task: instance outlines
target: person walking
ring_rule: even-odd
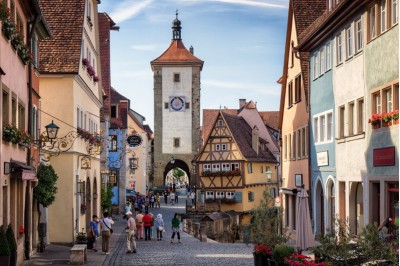
[[[175,236],[177,233],[178,243],[181,243],[180,238],[180,221],[178,217],[178,213],[175,213],[175,214],[172,220],[172,229],[173,233],[171,237],[171,242],[172,244]]]
[[[155,218],[154,217],[152,213],[150,211],[149,215],[151,216],[151,220],[150,233],[150,239],[153,239],[154,223]]]
[[[94,239],[93,244],[93,248],[91,249],[95,252],[97,252],[96,245],[97,240],[96,240],[99,235],[98,223],[99,223],[97,214],[92,216],[92,222],[91,220],[90,225],[91,233]]]
[[[143,218],[144,229],[145,237],[145,241],[150,240],[150,235],[151,221],[152,217],[151,216],[148,212],[149,211],[145,211],[145,214]]]
[[[139,210],[139,212],[136,216],[136,239],[143,239],[143,227],[142,222],[143,224],[143,217],[144,217],[141,210]]]
[[[170,194],[170,201],[173,206],[175,202],[175,193],[172,191]]]
[[[150,208],[154,208],[155,199],[155,195],[152,193],[150,196]]]
[[[111,228],[113,223],[114,225],[114,221],[109,217],[109,213],[108,212],[104,212],[103,214],[102,223],[102,252],[108,255],[109,253],[109,245],[111,234]]]
[[[168,200],[168,193],[166,189],[163,194],[165,203],[167,206]]]
[[[155,205],[157,209],[157,205],[159,209],[160,207],[160,195],[158,192],[155,198],[155,202],[156,204]]]
[[[178,192],[176,192],[175,195],[175,203],[178,203]]]
[[[134,233],[135,235],[136,224],[135,220],[132,216],[132,212],[130,211],[129,211],[126,213],[125,214],[127,218],[127,223],[126,227],[127,239],[126,241],[127,249],[126,253],[136,253],[136,243]]]
[[[164,222],[162,218],[162,214],[157,214],[157,218],[155,220],[154,225],[156,229],[157,235],[157,241],[161,241],[162,239],[162,234],[164,230]]]
[[[148,212],[149,211],[150,201],[149,196],[146,196],[145,199],[145,204],[144,202],[145,208],[145,213],[147,211]]]

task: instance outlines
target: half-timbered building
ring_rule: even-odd
[[[201,151],[195,159],[196,169],[198,176],[197,184],[201,187],[197,191],[197,207],[203,206],[207,210],[215,210],[222,211],[233,210],[237,212],[245,214],[258,205],[262,198],[263,192],[266,188],[273,196],[277,195],[278,188],[276,167],[277,161],[276,159],[267,147],[267,141],[259,136],[259,130],[256,125],[252,128],[242,117],[226,113],[221,110],[215,120],[208,136]],[[270,179],[267,179],[266,171],[271,170]],[[242,224],[248,221],[243,219]]]

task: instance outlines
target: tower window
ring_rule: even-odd
[[[185,105],[185,109],[190,109],[190,103],[186,102]]]
[[[180,147],[180,138],[175,138],[173,139],[174,143],[174,147],[177,147],[175,148]]]
[[[170,103],[166,102],[164,104],[164,109],[169,109],[169,104]]]
[[[180,82],[180,73],[174,73],[174,82]]]

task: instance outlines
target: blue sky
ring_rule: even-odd
[[[154,130],[153,83],[153,74],[149,63],[168,49],[172,36],[172,22],[175,18],[176,9],[179,9],[179,18],[182,23],[182,40],[188,50],[192,44],[196,56],[205,62],[201,75],[201,109],[217,109],[221,107],[238,108],[239,98],[256,101],[258,110],[263,111],[279,110],[280,86],[276,82],[282,73],[287,17],[288,0],[118,0],[102,0],[98,12],[107,12],[120,28],[120,32],[111,32],[111,82],[115,89],[131,100],[131,108],[146,117],[146,121]]]

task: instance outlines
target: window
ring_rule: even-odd
[[[226,198],[229,199],[235,199],[235,192],[226,192]]]
[[[289,225],[289,220],[290,222],[289,216],[290,218],[289,213],[289,199],[290,195],[286,194],[284,195],[285,199],[285,226],[288,227]]]
[[[375,6],[372,6],[369,11],[369,35],[370,39],[371,39],[375,38],[376,34],[376,21],[375,10]]]
[[[326,71],[327,71],[331,69],[331,47],[330,43],[331,42],[327,43],[325,47],[326,55]]]
[[[356,45],[355,44],[356,52],[357,52],[361,51],[363,47],[363,43],[362,22],[361,18],[355,22],[355,29]]]
[[[254,192],[249,191],[248,194],[248,201],[250,202],[254,201]]]
[[[214,199],[214,192],[212,191],[206,191],[206,199]]]
[[[353,54],[353,38],[352,27],[350,26],[345,30],[346,38],[346,57],[347,59],[351,57]]]
[[[296,103],[300,101],[301,101],[301,75],[300,75],[295,78],[295,101]]]
[[[230,164],[228,163],[222,163],[222,171],[230,171]]]
[[[287,141],[288,145],[288,159],[291,160],[292,158],[292,138],[291,134],[289,134],[288,143]]]
[[[253,172],[252,167],[252,163],[250,162],[247,164],[248,168],[248,173],[252,173]]]
[[[291,80],[288,86],[288,107],[290,108],[293,104],[293,83]]]
[[[302,142],[301,141],[302,149],[301,147],[302,152],[302,156],[303,158],[306,157],[306,138],[305,140],[306,136],[306,130],[307,129],[303,128],[302,127],[301,132],[302,138],[301,136]]]
[[[223,126],[224,125],[223,120],[219,119],[217,122],[217,126]]]
[[[113,105],[111,107],[111,118],[117,118],[117,106]]]
[[[190,103],[189,102],[185,102],[185,109],[189,109],[190,107]]]
[[[25,109],[23,105],[21,104],[23,103],[19,103],[18,106],[18,129],[24,131],[25,131]]]
[[[11,21],[14,22],[15,22],[15,4],[13,0],[11,0],[10,5],[10,13]]]
[[[340,106],[339,109],[339,138],[343,138],[345,135],[344,136],[345,128],[344,130],[345,124],[345,106]]]
[[[332,110],[330,110],[323,113],[314,116],[314,142],[317,144],[322,144],[330,142],[333,140],[333,115]]]
[[[232,171],[238,169],[239,171],[240,167],[239,169],[239,163],[232,163],[231,165],[232,169],[231,167]]]
[[[2,107],[3,123],[9,123],[9,94],[7,92],[3,91],[2,94]]]
[[[17,102],[15,98],[12,98],[12,106],[11,104],[12,112],[12,125],[17,126]]]
[[[328,10],[331,10],[333,7],[333,0],[328,0]]]
[[[393,110],[393,96],[391,87],[383,89],[383,112],[389,113],[390,112]]]
[[[224,151],[228,150],[227,149],[227,144],[221,144],[221,149]]]
[[[261,164],[260,169],[260,173],[264,173],[263,170],[263,166]]]
[[[79,129],[80,125],[80,110],[78,106],[77,111],[77,126]]]
[[[318,78],[319,74],[319,67],[318,65],[319,61],[318,54],[317,52],[314,56],[314,66],[313,70],[314,72],[314,76],[313,74],[314,79]]]
[[[287,137],[285,134],[284,139],[284,159],[287,160],[287,145],[288,147],[287,142]]]
[[[87,122],[86,124],[87,120],[86,113],[84,115],[83,128],[84,129],[86,130],[87,128],[86,129],[87,126]]]
[[[324,74],[325,70],[325,52],[324,47],[322,47],[319,52],[320,64],[320,75]]]
[[[173,143],[175,144],[173,144],[175,148],[176,148],[180,147],[180,138],[173,138]]]
[[[296,230],[296,213],[297,207],[296,209],[297,205],[296,203],[297,197],[297,195],[292,195],[292,204],[291,208],[292,212],[292,215],[291,215],[293,219],[293,227],[292,225],[293,230]]]
[[[302,148],[301,144],[301,140],[302,134],[301,136],[301,131],[300,128],[297,132],[297,159],[301,159],[301,148]]]
[[[203,166],[203,170],[204,172],[211,171],[211,165],[209,164],[204,164]]]
[[[215,144],[215,149],[216,151],[220,151],[220,144]]]
[[[387,18],[386,5],[386,0],[381,0],[380,3],[379,8],[380,6],[380,33],[382,33],[387,30],[386,25]]]
[[[275,198],[276,196],[276,189],[274,188],[270,188],[269,193],[271,197]]]
[[[180,73],[175,73],[173,74],[174,82],[180,82]]]
[[[169,109],[169,103],[168,102],[164,102],[164,109]]]
[[[350,102],[349,104],[348,117],[348,135],[350,136],[354,135],[355,131],[354,130],[354,102]]]
[[[375,113],[381,114],[382,112],[381,108],[380,91],[377,92],[372,95],[372,100],[373,108],[372,112]]]
[[[391,11],[392,11],[391,18],[391,24],[394,25],[398,22],[398,7],[397,0],[392,0],[392,4]]]
[[[110,143],[111,141],[110,150],[108,151],[115,152],[117,151],[117,135],[110,135]]]
[[[357,100],[357,123],[357,132],[360,133],[364,132],[364,118],[365,116],[364,111],[365,113],[364,104],[364,99],[362,98]]]
[[[35,32],[32,39],[31,48],[31,49],[33,57],[33,62],[32,62],[35,68],[38,68],[38,61],[39,63],[38,56],[38,38]]]
[[[333,135],[332,137],[333,129],[333,117],[332,113],[328,113],[327,116],[327,141],[332,141]]]
[[[295,160],[296,160],[296,132],[293,132],[292,142],[293,140],[292,147],[292,158],[290,159]]]
[[[342,63],[343,59],[342,48],[343,50],[342,45],[342,38],[341,34],[340,34],[336,36],[336,64],[338,65]]]
[[[217,191],[216,193],[216,197],[217,199],[221,199],[224,198],[224,192]]]
[[[220,170],[220,164],[212,164],[212,172],[219,172]]]
[[[91,18],[91,0],[87,1],[88,5],[87,3],[87,17]]]

